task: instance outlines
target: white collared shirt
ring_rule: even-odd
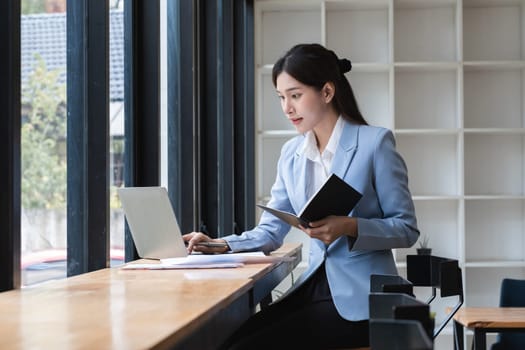
[[[332,161],[336,151],[343,129],[344,124],[342,116],[339,116],[328,142],[322,154],[320,154],[313,131],[308,131],[305,135],[305,139],[301,153],[310,160],[307,164],[306,175],[310,180],[305,182],[308,184],[307,193],[307,197],[310,198],[321,186],[324,183],[331,173]]]

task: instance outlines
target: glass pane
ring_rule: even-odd
[[[21,185],[22,215],[21,219],[22,287],[43,281],[66,276],[66,182],[66,13],[66,0],[21,0],[21,79],[22,99],[21,152],[22,156],[21,167],[22,176]]]
[[[124,186],[124,71],[124,34],[123,1],[113,0],[110,4],[110,34],[110,116],[110,174],[110,248],[111,266],[115,266],[123,263],[124,259],[124,218],[117,192],[117,188]]]

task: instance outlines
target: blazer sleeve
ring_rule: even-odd
[[[391,131],[383,128],[383,132],[378,134],[373,152],[372,171],[373,180],[372,181],[380,208],[377,217],[363,218],[358,217],[358,236],[352,249],[371,249],[375,250],[410,247],[417,241],[419,234],[413,201],[408,185],[407,167],[401,156],[395,149],[395,140]]]

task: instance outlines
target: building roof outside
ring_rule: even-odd
[[[67,38],[66,13],[54,13],[50,14],[43,14],[21,15],[21,78],[23,85],[32,72],[37,61],[37,54],[40,55],[45,62],[48,70],[63,69],[62,82],[66,82],[67,50]],[[110,10],[110,51],[109,55],[110,73],[110,102],[118,102],[124,100],[124,49],[123,26],[123,10]]]

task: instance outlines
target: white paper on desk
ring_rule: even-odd
[[[289,260],[293,260],[293,257],[286,257],[266,255],[262,252],[243,252],[241,253],[211,254],[192,254],[185,257],[181,257],[162,259],[161,258],[160,263],[146,263],[128,264],[122,267],[122,269],[148,269],[152,270],[173,269],[191,269],[214,268],[231,268],[240,267],[245,264],[256,263],[270,263]]]
[[[167,264],[160,262],[162,263],[144,263],[128,264],[122,267],[122,269],[129,270],[154,270],[177,269],[199,269],[222,268],[235,268],[240,267],[244,265],[243,263],[230,263],[198,264]]]
[[[182,265],[207,264],[230,263],[241,263],[245,264],[256,263],[269,263],[281,261],[291,258],[292,257],[285,257],[266,255],[262,252],[243,252],[239,253],[213,254],[193,254],[183,257],[161,259],[161,263],[165,264]]]

